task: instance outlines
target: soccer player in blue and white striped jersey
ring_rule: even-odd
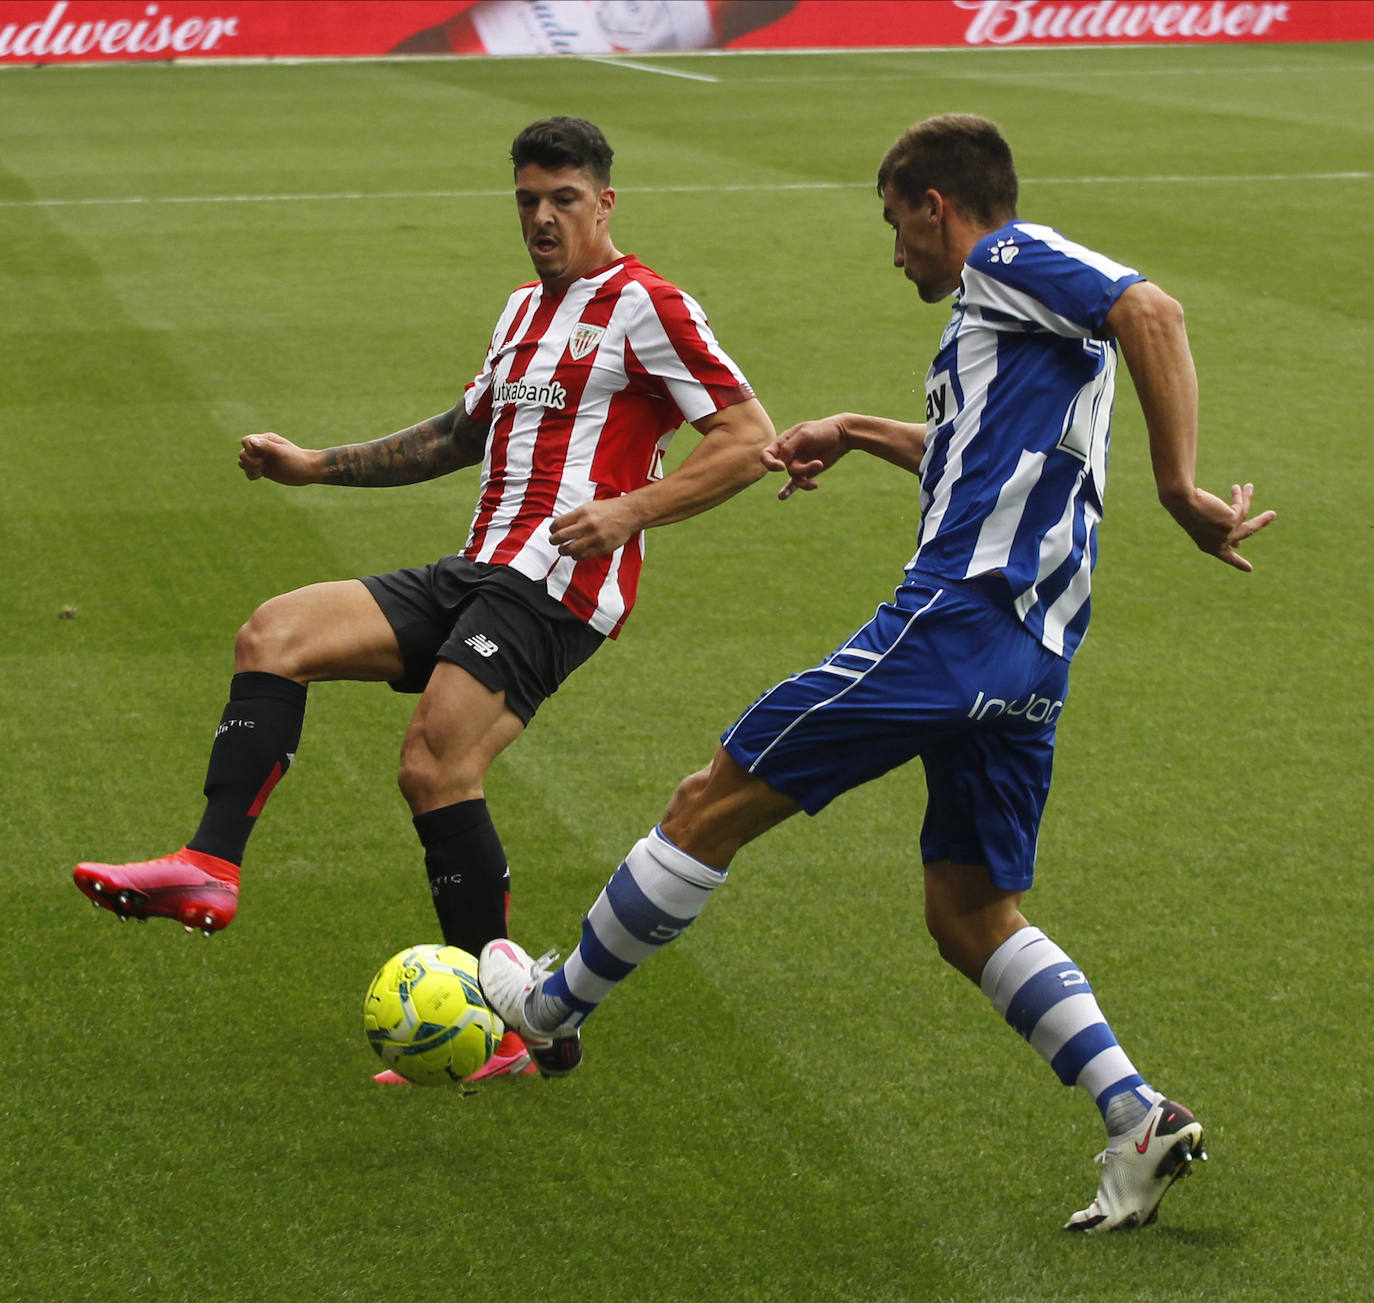
[[[1179,304],[1139,273],[1016,216],[1017,180],[1009,147],[994,124],[965,114],[918,122],[893,145],[877,173],[885,220],[894,231],[894,260],[927,303],[955,295],[951,315],[926,378],[925,420],[914,422],[847,413],[791,427],[764,452],[766,465],[789,476],[780,497],[811,488],[848,451],[865,451],[919,476],[922,513],[915,552],[892,600],[826,660],[765,692],[726,732],[711,766],[680,783],[661,823],[632,849],[584,919],[579,947],[556,972],[506,939],[488,945],[480,963],[483,986],[501,1016],[546,1045],[560,1045],[569,1068],[580,1059],[579,1026],[618,982],[697,917],[741,847],[798,810],[814,814],[842,793],[919,755],[929,795],[921,837],[927,924],[943,958],[975,983],[1064,1083],[1084,1087],[1101,1112],[1108,1136],[1097,1196],[1066,1228],[1091,1233],[1148,1224],[1167,1188],[1204,1154],[1202,1124],[1150,1085],[1119,1045],[1081,968],[1024,915],[1070,661],[1087,628],[1097,522],[1101,520],[1118,347],[1143,407],[1159,500],[1201,550],[1244,572],[1251,568],[1236,547],[1273,518],[1272,511],[1249,517],[1253,486],[1235,485],[1228,504],[1195,484],[1198,403],[1195,373]]]

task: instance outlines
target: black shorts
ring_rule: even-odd
[[[527,725],[543,701],[604,642],[604,637],[547,594],[545,587],[508,567],[476,562],[452,555],[431,565],[361,578],[395,631],[405,666],[405,677],[390,684],[398,692],[422,693],[438,660],[450,661],[467,671],[493,692],[505,692],[507,706]]]

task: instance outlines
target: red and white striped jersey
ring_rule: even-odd
[[[465,410],[489,427],[478,502],[463,556],[476,561],[507,565],[533,580],[544,581],[550,594],[596,630],[615,638],[633,605],[643,558],[642,532],[611,555],[582,561],[560,556],[548,538],[550,521],[590,500],[619,496],[662,477],[662,457],[677,427],[754,396],[744,376],[718,344],[698,303],[629,255],[555,293],[536,282],[516,289],[497,323],[483,369],[465,391]]]

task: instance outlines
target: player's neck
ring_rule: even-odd
[[[576,282],[594,275],[623,260],[625,256],[608,241],[595,255],[582,260],[576,268],[569,268],[556,275],[540,278],[546,292],[560,295]]]

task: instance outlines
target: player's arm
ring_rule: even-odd
[[[1272,510],[1249,518],[1254,485],[1233,485],[1230,504],[1195,485],[1198,432],[1198,384],[1180,304],[1150,282],[1136,282],[1124,291],[1107,315],[1106,324],[1118,340],[1144,414],[1155,481],[1160,501],[1201,550],[1240,570],[1249,572],[1253,565],[1234,549],[1276,517]]]
[[[238,461],[248,479],[266,478],[287,485],[328,484],[368,487],[404,485],[432,479],[483,460],[488,427],[469,416],[461,402],[449,411],[377,440],[317,450],[301,448],[274,432],[255,434],[244,437]]]
[[[833,466],[847,451],[860,450],[878,457],[914,474],[918,474],[924,451],[926,425],[855,413],[840,413],[829,417],[797,424],[783,432],[763,451],[763,463],[768,470],[784,472],[789,478],[778,494],[780,500],[788,499],[797,489],[812,490],[818,487],[817,475]]]
[[[579,560],[610,553],[642,530],[687,519],[721,503],[761,477],[765,472],[761,454],[776,432],[766,411],[756,399],[750,398],[716,411],[692,424],[704,437],[675,470],[657,481],[615,498],[593,500],[553,520],[549,536],[561,553]]]

